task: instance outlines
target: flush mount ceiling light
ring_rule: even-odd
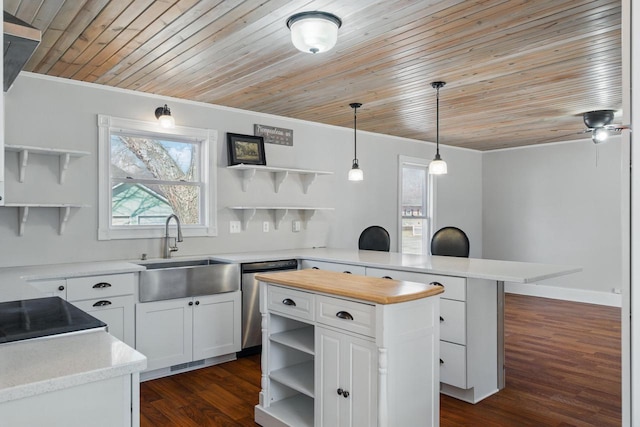
[[[161,127],[166,128],[175,128],[175,121],[171,114],[171,112],[166,103],[163,107],[158,107],[155,111],[155,116],[158,120]]]
[[[363,171],[359,167],[357,156],[357,140],[356,136],[357,122],[357,109],[363,105],[360,103],[351,103],[350,106],[354,111],[354,157],[352,167],[348,174],[348,179],[351,181],[363,181]]]
[[[292,42],[297,49],[303,52],[316,54],[327,51],[334,47],[337,41],[338,31],[343,22],[336,16],[326,12],[314,11],[312,12],[301,12],[290,17],[287,21],[287,27],[290,29]]]
[[[429,174],[436,175],[440,175],[447,174],[447,165],[445,161],[441,159],[439,152],[439,90],[447,83],[440,81],[435,82],[431,82],[431,86],[436,89],[436,154],[433,161],[430,163],[428,168]]]

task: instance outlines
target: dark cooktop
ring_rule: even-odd
[[[107,325],[59,297],[46,297],[41,298],[0,303],[0,343],[4,343],[90,329],[103,327]]]

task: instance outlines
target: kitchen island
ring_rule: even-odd
[[[262,426],[304,426],[363,425],[384,427],[394,425],[439,425],[439,295],[444,291],[441,286],[352,275],[327,271],[304,270],[300,271],[259,274],[263,333],[262,374],[260,401],[255,410],[255,421]]]
[[[415,255],[399,253],[325,248],[291,250],[215,255],[214,260],[240,263],[295,258],[301,260],[301,268],[312,268],[424,283],[436,282],[444,285],[445,291],[441,296],[441,343],[440,350],[441,368],[440,373],[441,393],[475,404],[505,387],[504,344],[504,282],[521,283],[536,283],[543,280],[581,271],[582,267],[494,260],[438,256]]]

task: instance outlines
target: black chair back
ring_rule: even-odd
[[[470,245],[469,240],[466,234],[460,229],[456,227],[444,227],[435,233],[431,241],[431,254],[436,255],[462,257],[469,257]]]
[[[384,251],[388,252],[390,249],[390,236],[385,228],[378,226],[369,226],[360,235],[358,244],[360,250],[369,250]]]

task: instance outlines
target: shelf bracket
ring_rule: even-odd
[[[308,190],[310,187],[315,181],[318,175],[317,173],[309,173],[307,174],[301,174],[300,176],[301,182],[302,180],[303,192],[305,194],[307,194]]]
[[[71,207],[69,206],[64,206],[59,208],[59,235],[62,235],[64,233],[66,226],[67,223],[71,213]]]
[[[243,192],[246,192],[248,188],[250,183],[253,179],[254,178],[256,173],[256,169],[247,169],[242,171],[242,188]]]
[[[239,216],[242,224],[242,230],[245,231],[247,230],[248,224],[255,215],[257,209],[253,208],[243,208],[240,212]]]
[[[298,212],[303,223],[304,229],[305,227],[306,230],[308,221],[315,215],[316,211],[315,209],[308,209],[302,210],[298,210]]]
[[[19,207],[19,219],[18,217],[19,225],[19,236],[23,236],[25,227],[27,220],[29,212],[29,207],[27,206],[23,206],[25,207]]]
[[[279,171],[277,172],[273,172],[274,186],[275,193],[278,193],[280,188],[282,184],[286,179],[288,177],[289,173],[288,171]]]
[[[70,160],[71,157],[69,153],[64,153],[59,155],[59,183],[63,185],[65,177],[69,164]]]
[[[274,209],[273,215],[274,219],[274,229],[278,230],[281,224],[288,212],[288,209]]]
[[[25,149],[24,149],[19,152],[19,182],[23,183],[25,179],[27,163],[28,163],[29,151]]]

